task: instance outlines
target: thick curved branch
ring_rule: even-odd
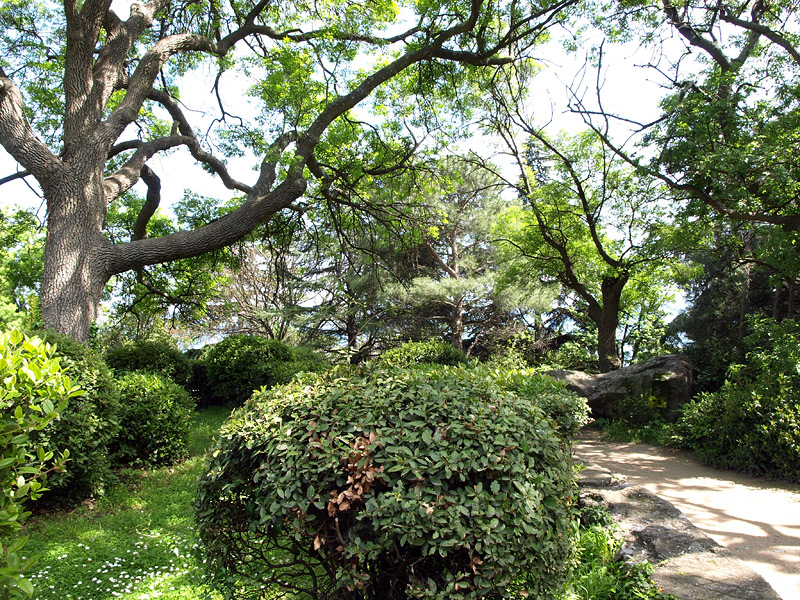
[[[140,142],[133,156],[115,173],[105,179],[103,184],[105,200],[109,204],[134,185],[138,180],[146,161],[156,153],[190,143],[190,139],[180,135],[174,135],[147,142]]]
[[[703,50],[716,62],[722,71],[729,71],[732,67],[730,60],[726,57],[719,45],[712,41],[705,38],[687,21],[681,18],[677,10],[670,0],[662,0],[662,6],[665,14],[670,22],[677,30],[690,44]]]
[[[141,169],[141,178],[145,183],[148,189],[145,201],[140,211],[134,224],[131,240],[134,241],[147,238],[147,226],[150,220],[160,205],[161,195],[161,182],[159,177],[145,164]]]
[[[106,12],[103,23],[107,39],[105,43],[100,50],[93,68],[93,76],[95,83],[93,91],[99,94],[101,105],[105,106],[112,93],[122,87],[127,75],[125,71],[125,62],[133,45],[151,24],[156,14],[164,8],[169,0],[151,0],[143,4],[133,4],[129,18],[123,23],[111,9]]]
[[[277,212],[290,206],[305,192],[307,183],[302,174],[303,170],[312,159],[315,147],[331,123],[354,107],[376,89],[411,65],[431,58],[450,40],[475,28],[484,0],[471,0],[470,14],[465,20],[435,35],[431,41],[423,47],[410,50],[374,72],[348,93],[332,100],[320,113],[304,133],[288,132],[276,139],[262,164],[259,178],[241,207],[205,226],[192,231],[183,231],[159,238],[138,240],[105,248],[111,272],[117,273],[151,264],[192,257],[227,246],[239,240]],[[189,50],[203,51],[218,55],[227,50],[231,38],[225,38],[218,43],[201,36],[181,35],[162,39],[143,58],[130,80],[126,97],[107,122],[110,131],[119,130],[152,92],[150,86],[163,62],[172,54]],[[283,151],[292,141],[296,141],[295,160],[283,183],[273,189],[276,164]]]
[[[224,162],[202,148],[188,120],[176,102],[168,93],[158,90],[151,90],[147,97],[162,105],[169,113],[177,127],[180,134],[188,140],[186,145],[195,160],[208,166],[217,174],[228,189],[237,190],[247,193],[252,192],[252,187],[233,178],[228,171]]]
[[[0,66],[0,143],[12,157],[30,173],[44,186],[65,171],[62,163],[36,135],[25,116],[24,109],[24,102],[20,91]]]
[[[193,257],[226,247],[243,238],[260,224],[265,222],[277,212],[289,206],[306,191],[306,181],[300,177],[284,181],[265,197],[259,198],[250,197],[241,207],[214,221],[195,230],[178,232],[163,237],[138,240],[119,244],[110,244],[104,248],[110,272],[115,274],[149,265]]]
[[[471,9],[469,17],[462,22],[438,34],[430,43],[423,47],[400,56],[392,62],[365,78],[357,87],[347,94],[336,98],[321,112],[298,143],[298,155],[305,160],[309,159],[322,134],[336,118],[353,108],[379,86],[391,79],[411,65],[431,58],[440,50],[447,41],[474,28],[482,5],[484,0],[471,0]]]
[[[737,18],[727,11],[722,13],[721,19],[728,23],[751,31],[761,35],[783,48],[796,63],[800,65],[800,53],[792,43],[779,33],[760,23]]]

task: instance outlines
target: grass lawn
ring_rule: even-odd
[[[109,490],[108,494],[92,505],[85,504],[72,511],[41,515],[30,519],[26,527],[31,539],[22,552],[27,555],[40,555],[40,560],[28,574],[35,587],[34,598],[38,600],[99,600],[115,598],[146,600],[153,598],[191,600],[211,597],[204,583],[203,571],[194,550],[197,544],[192,507],[196,490],[196,480],[203,470],[205,452],[211,445],[229,410],[214,408],[197,412],[194,421],[188,459],[176,466],[152,470],[129,470],[122,473],[122,482]]]

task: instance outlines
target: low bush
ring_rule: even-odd
[[[313,349],[305,347],[298,347],[296,348],[291,348],[291,360],[275,364],[273,368],[273,375],[276,383],[287,383],[293,379],[296,375],[307,372],[318,373],[328,370],[331,366],[330,362],[323,356],[314,351]]]
[[[194,410],[194,401],[186,390],[163,375],[142,372],[125,374],[118,379],[121,409],[120,416],[120,432],[115,442],[113,457],[115,462],[125,464],[129,463],[151,465],[171,464],[186,456],[192,414]]]
[[[577,565],[567,586],[567,593],[558,600],[678,600],[674,596],[663,593],[651,579],[653,567],[647,562],[640,563],[628,562],[619,559],[619,552],[622,546],[622,540],[614,534],[614,527],[607,524],[594,524],[582,529],[579,536]]]
[[[46,341],[56,346],[56,354],[65,373],[86,393],[81,396],[71,399],[59,419],[40,432],[37,438],[40,443],[57,451],[69,451],[70,457],[69,468],[66,472],[53,474],[48,485],[53,491],[44,499],[49,502],[59,500],[74,503],[102,492],[106,483],[113,480],[110,464],[109,449],[119,430],[118,416],[119,410],[119,401],[114,378],[99,354],[68,337],[49,331],[39,333]]]
[[[280,368],[283,364],[292,360],[291,348],[280,341],[249,335],[233,335],[207,350],[203,356],[210,393],[220,403],[238,406],[251,396],[254,390],[275,385],[280,374]]]
[[[384,366],[405,367],[421,364],[459,365],[467,361],[466,354],[443,340],[432,339],[424,342],[407,342],[396,348],[386,351],[380,356],[379,363]]]
[[[754,333],[745,339],[748,349],[746,364],[732,366],[724,384],[718,392],[701,394],[695,401],[684,406],[682,415],[675,427],[676,434],[675,443],[689,447],[703,460],[711,465],[800,482],[800,323],[788,319],[780,323],[768,320],[753,323]]]
[[[37,338],[29,338],[16,330],[0,334],[0,455],[0,541],[0,598],[20,598],[30,596],[33,592],[32,583],[23,575],[35,562],[19,555],[28,538],[18,536],[18,531],[29,512],[25,511],[24,504],[29,499],[37,499],[45,490],[48,470],[61,470],[68,459],[66,451],[55,459],[53,451],[44,445],[33,441],[36,433],[47,426],[63,412],[70,397],[73,401],[82,393],[63,372],[50,345]]]
[[[191,369],[189,360],[181,351],[165,342],[157,341],[140,341],[108,350],[105,357],[107,365],[119,374],[139,371],[161,373],[180,385],[186,385],[191,375]]]
[[[497,368],[491,362],[489,365],[475,367],[479,371],[485,372],[486,376],[494,379],[504,389],[515,393],[536,405],[550,418],[554,421],[557,432],[565,440],[570,441],[589,421],[589,408],[586,399],[567,389],[564,383],[531,369],[511,369]]]
[[[574,542],[574,480],[569,453],[535,403],[504,390],[490,377],[474,369],[432,366],[413,369],[334,370],[324,375],[309,374],[289,384],[258,392],[226,425],[198,491],[197,520],[213,582],[231,598],[268,597],[274,590],[313,599],[433,599],[550,598],[564,586]]]

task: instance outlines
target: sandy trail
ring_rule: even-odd
[[[626,476],[629,484],[643,486],[670,502],[683,512],[692,523],[730,551],[763,577],[784,600],[800,600],[800,486],[767,481],[704,466],[690,454],[642,444],[626,444],[601,441],[599,431],[583,431],[573,447],[577,456]]]

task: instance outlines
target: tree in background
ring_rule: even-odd
[[[671,2],[607,5],[603,17],[594,21],[607,35],[604,40],[624,42],[636,40],[650,52],[649,71],[672,91],[660,103],[660,110],[649,123],[633,122],[628,115],[617,115],[605,108],[603,46],[593,51],[598,74],[595,90],[572,89],[572,106],[618,155],[675,190],[693,215],[716,214],[743,221],[766,223],[796,229],[800,224],[800,205],[797,201],[800,182],[800,164],[794,151],[800,129],[800,106],[796,100],[800,76],[797,10],[791,3],[766,3],[760,0],[739,3],[702,1],[677,5]],[[629,147],[629,141],[640,142],[638,149]]]
[[[40,319],[38,299],[38,293],[42,270],[42,259],[44,244],[44,236],[39,222],[34,214],[20,208],[10,212],[0,211],[0,324],[3,328],[20,327],[33,327],[39,324]]]
[[[109,320],[122,330],[127,338],[145,341],[162,329],[164,334],[175,332],[191,341],[199,336],[198,330],[212,321],[222,319],[216,299],[229,285],[229,272],[239,266],[240,256],[228,249],[223,249],[196,257],[135,269],[118,275],[112,279],[103,296],[110,306]],[[224,213],[224,207],[217,206],[215,200],[189,192],[170,208],[173,216],[129,192],[116,204],[110,206],[106,219],[106,232],[111,242],[123,243],[149,236],[156,237],[168,236],[183,230],[200,227],[217,219]]]
[[[107,3],[93,0],[52,5],[34,0],[24,0],[0,6],[0,143],[24,170],[18,176],[32,176],[42,188],[48,215],[41,294],[44,325],[86,342],[106,284],[114,274],[197,256],[229,246],[295,203],[315,184],[333,190],[337,181],[372,178],[402,166],[416,148],[413,132],[435,131],[448,121],[450,132],[465,128],[463,119],[493,67],[523,59],[549,25],[560,21],[573,0],[524,5],[515,2],[485,3],[479,0],[457,8],[448,3],[331,3],[324,5],[259,2],[251,5],[155,0],[132,4],[127,18]],[[149,235],[146,227],[161,198],[161,180],[148,164],[154,157],[177,148],[187,149],[195,160],[218,177],[240,200],[220,218],[191,229],[159,236]],[[235,119],[220,102],[222,113],[216,139],[227,155],[251,153],[259,167],[251,182],[239,181],[198,132],[181,102],[180,88],[204,66],[218,69],[215,91],[223,90],[228,72],[246,78],[259,113],[253,122]],[[113,242],[104,230],[108,209],[140,180],[149,188],[139,232],[131,241]],[[359,120],[352,111],[360,105],[383,118],[375,124]],[[409,23],[404,32],[396,29],[398,17]]]
[[[669,216],[664,206],[664,189],[649,178],[641,176],[614,157],[593,133],[551,139],[535,129],[526,127],[530,137],[526,148],[510,147],[519,164],[521,177],[517,187],[526,205],[510,209],[505,213],[498,231],[506,241],[505,251],[508,276],[514,279],[540,278],[543,283],[557,284],[570,291],[573,315],[580,326],[583,313],[596,330],[596,347],[601,373],[620,367],[622,357],[617,337],[621,315],[625,309],[640,313],[642,307],[636,305],[645,299],[635,294],[667,287],[669,271],[664,267],[675,253],[669,244],[670,235]],[[646,302],[651,311],[659,295],[649,293]],[[513,141],[507,128],[506,139]]]
[[[450,156],[429,164],[430,172],[418,188],[422,196],[422,209],[415,225],[419,229],[420,251],[423,255],[417,275],[397,290],[401,304],[397,309],[408,323],[412,323],[427,334],[408,336],[417,340],[438,335],[450,340],[455,348],[471,354],[477,347],[491,345],[489,338],[507,338],[517,331],[520,314],[541,309],[553,299],[542,294],[542,289],[520,284],[500,286],[498,280],[498,263],[492,233],[498,216],[509,203],[500,195],[506,184],[475,156],[465,158]],[[420,321],[430,324],[424,328]]]

